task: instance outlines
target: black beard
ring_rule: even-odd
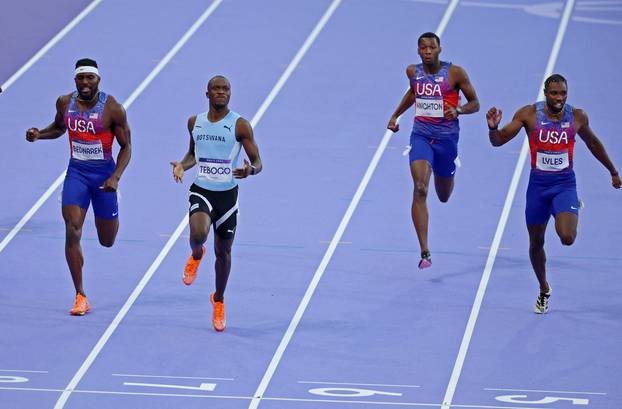
[[[77,99],[82,102],[88,103],[92,102],[98,97],[99,93],[99,92],[97,89],[90,98],[83,98],[82,94],[78,91],[78,97]]]

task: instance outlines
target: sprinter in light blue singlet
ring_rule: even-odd
[[[197,173],[189,194],[189,215],[191,255],[186,264],[183,276],[183,284],[190,285],[195,280],[199,265],[205,253],[205,246],[210,226],[214,226],[214,241],[216,288],[210,297],[213,308],[212,323],[215,331],[224,331],[226,324],[224,306],[224,294],[231,267],[231,250],[237,225],[238,203],[238,187],[237,180],[258,174],[263,168],[250,123],[239,115],[228,108],[231,91],[230,82],[224,76],[215,76],[209,81],[206,95],[209,101],[209,111],[190,117],[188,121],[190,141],[188,150],[181,162],[172,161],[173,175],[176,182],[181,182],[185,171],[197,164]],[[242,168],[237,168],[238,157],[242,146],[250,162],[245,159]]]
[[[237,163],[241,145],[235,137],[236,123],[241,116],[231,110],[225,117],[216,122],[210,122],[208,118],[208,112],[198,114],[192,132],[194,143],[195,158],[197,163],[197,176],[194,183],[204,189],[215,191],[224,191],[232,189],[237,186],[237,182],[233,176],[233,168]]]

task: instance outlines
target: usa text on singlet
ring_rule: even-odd
[[[449,84],[449,69],[452,63],[441,61],[441,68],[436,74],[429,74],[424,71],[423,64],[416,64],[415,76],[411,78],[410,83],[411,89],[415,96],[415,116],[413,132],[422,135],[455,134],[459,132],[459,124],[457,119],[451,120],[445,119],[444,115],[445,107],[448,106],[456,107],[459,102],[459,93]]]
[[[114,136],[109,129],[104,128],[103,123],[103,115],[107,97],[106,93],[100,92],[95,106],[87,111],[80,111],[77,105],[76,100],[79,93],[75,92],[71,96],[70,102],[64,114],[64,122],[68,131],[70,146],[72,160],[85,161],[93,161],[112,160],[112,144]]]

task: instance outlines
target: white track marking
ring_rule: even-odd
[[[313,384],[336,385],[360,386],[368,386],[391,387],[415,388],[419,388],[422,386],[416,385],[406,385],[384,384],[379,384],[357,383],[336,382],[318,381],[299,381],[296,383],[305,384]]]
[[[148,378],[152,378],[175,379],[183,379],[206,380],[215,380],[230,381],[234,381],[234,378],[228,378],[206,377],[179,376],[154,375],[129,374],[112,374],[112,376],[121,377],[129,377]]]
[[[59,409],[63,408],[72,391],[80,381],[112,334],[142,291],[176,240],[175,234],[178,236],[185,229],[186,217],[184,217],[184,221],[178,226],[174,234],[167,242],[165,246],[143,277],[126,302],[106,330],[69,383],[66,389],[59,398],[54,408]],[[127,107],[133,103],[138,96],[155,77],[168,63],[181,48],[204,22],[216,9],[223,0],[214,0],[214,2],[210,5],[181,38],[132,94],[124,104]]]
[[[49,41],[16,72],[3,84],[1,86],[3,92],[4,92],[39,60],[56,44],[84,18],[103,0],[94,0],[59,32]]]
[[[177,53],[194,33],[212,13],[219,5],[224,0],[215,0],[209,7],[195,22],[187,31],[183,36],[133,92],[123,104],[126,110],[130,107],[136,99],[170,61]],[[0,243],[0,253],[47,200],[52,194],[63,182],[66,173],[65,169],[15,226],[3,239]],[[92,5],[99,2],[102,0],[96,0]]]
[[[188,222],[188,218],[185,213],[176,229],[121,309],[74,376],[53,409],[62,409],[67,400],[105,345],[112,334],[116,329],[162,262],[178,238],[185,229]],[[255,127],[300,61],[330,17],[341,0],[334,0],[318,23],[281,76],[251,121],[251,125]],[[222,0],[216,0],[200,19],[207,19],[207,11],[211,13]],[[191,29],[195,30],[200,26],[195,23]],[[186,41],[190,37],[185,35],[182,39]],[[131,96],[130,102],[134,101]]]
[[[321,261],[314,274],[300,303],[265,372],[250,404],[248,409],[257,409],[278,366],[286,349],[294,334],[327,266],[330,261],[361,198],[393,133],[388,129],[384,135],[338,227]],[[452,0],[448,6],[436,32],[440,37],[446,27],[453,12],[458,4],[458,0]],[[340,1],[333,1],[333,12]]]
[[[559,391],[541,390],[519,389],[494,388],[484,388],[484,390],[491,391],[495,391],[518,392],[525,392],[548,393],[571,394],[595,395],[607,395],[607,393],[601,392],[590,392],[568,391]]]
[[[487,286],[508,218],[521,175],[524,167],[529,150],[528,139],[524,138],[520,154],[516,164],[502,211],[476,295],[465,330],[458,354],[443,401],[442,409],[447,409],[451,407],[453,398],[461,373]],[[573,8],[574,0],[568,0],[563,13],[541,84],[552,74]],[[542,85],[540,85],[537,100],[543,100]]]

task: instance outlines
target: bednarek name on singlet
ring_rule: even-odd
[[[99,92],[98,101],[94,107],[86,111],[80,111],[77,105],[76,101],[78,93],[74,92],[71,97],[70,102],[64,114],[64,122],[68,131],[70,146],[72,160],[83,161],[107,161],[112,160],[112,146],[114,137],[109,129],[104,128],[103,123],[103,113],[107,98],[107,94],[103,92]]]
[[[451,120],[445,119],[444,114],[446,106],[457,107],[459,102],[459,93],[449,84],[449,70],[451,63],[441,61],[441,69],[435,74],[429,74],[424,71],[423,64],[417,64],[415,75],[410,81],[410,85],[415,97],[415,116],[413,132],[425,135],[454,134],[459,133],[459,123],[457,119]]]
[[[544,110],[545,102],[538,102],[536,105],[536,126],[529,136],[529,141],[531,156],[531,168],[533,172],[545,175],[547,174],[552,175],[573,172],[573,152],[576,132],[574,125],[574,120],[573,107],[567,104],[564,107],[563,117],[558,122],[547,117]]]
[[[205,189],[216,191],[224,191],[229,190],[236,186],[237,182],[233,176],[233,170],[237,165],[241,145],[236,139],[235,135],[237,119],[241,116],[231,110],[224,118],[216,122],[210,122],[207,117],[207,113],[202,113],[197,115],[192,134],[195,145],[195,156],[197,164],[197,176],[194,183]]]

